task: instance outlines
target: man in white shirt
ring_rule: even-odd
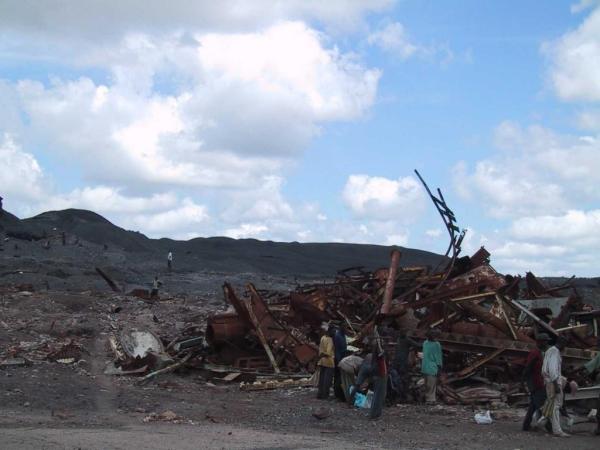
[[[169,273],[172,269],[172,265],[173,257],[172,251],[169,251],[167,257],[167,261]]]
[[[542,367],[542,374],[546,389],[547,399],[542,409],[543,413],[543,417],[538,421],[538,425],[544,424],[550,418],[552,425],[552,431],[555,436],[564,437],[570,436],[562,430],[560,423],[560,410],[563,398],[561,380],[562,377],[561,372],[562,361],[561,352],[566,346],[566,339],[561,336],[557,338],[555,345],[546,350]]]

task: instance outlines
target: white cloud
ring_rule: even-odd
[[[398,234],[394,234],[386,236],[385,245],[392,246],[405,246],[408,244],[409,240],[409,236],[406,232],[406,234],[402,233],[396,233]]]
[[[557,245],[544,245],[522,242],[508,241],[498,248],[494,248],[494,257],[504,258],[509,257],[513,258],[517,255],[521,258],[528,257],[528,258],[551,257],[561,257],[567,254],[569,251],[568,247]]]
[[[124,217],[124,224],[129,228],[140,229],[147,233],[152,237],[162,237],[166,235],[174,237],[184,234],[188,236],[195,230],[196,236],[202,235],[201,229],[209,219],[209,215],[206,207],[195,203],[192,199],[184,198],[181,204],[170,210],[154,213],[134,214],[136,215]]]
[[[76,207],[82,209],[87,209],[104,213],[133,214],[144,212],[164,211],[175,206],[178,202],[177,196],[171,193],[154,194],[148,197],[132,196],[128,196],[121,194],[122,189],[103,186],[77,188],[66,194],[54,195],[43,203],[45,208],[57,210]]]
[[[597,137],[564,135],[539,126],[522,127],[516,123],[504,122],[494,132],[494,143],[499,150],[486,159],[475,162],[472,171],[464,161],[454,166],[455,187],[462,198],[474,202],[490,216],[508,220],[507,226],[478,240],[492,252],[493,263],[500,271],[513,272],[531,270],[543,275],[596,275],[593,262],[600,251],[600,211],[588,207],[600,201],[600,191],[596,188],[600,183],[600,142]],[[472,242],[475,233],[468,231],[463,247],[467,253],[479,247]]]
[[[454,53],[448,44],[435,44],[425,45],[414,42],[409,35],[404,25],[398,22],[392,22],[370,33],[367,38],[367,43],[372,46],[376,46],[385,52],[402,60],[406,60],[412,57],[417,57],[430,60],[439,60],[441,65],[445,65],[453,61],[455,57]],[[462,57],[466,63],[472,62],[472,53],[469,49]]]
[[[266,225],[259,223],[242,223],[239,227],[227,229],[224,234],[229,237],[236,239],[251,238],[258,238],[266,232],[268,231],[268,227]]]
[[[437,238],[441,236],[443,232],[442,233],[442,229],[438,228],[434,228],[436,229],[429,229],[425,231],[425,235],[430,238]]]
[[[524,128],[512,122],[505,122],[499,125],[495,133],[495,143],[501,150],[487,159],[476,162],[472,172],[465,162],[459,163],[454,168],[454,180],[458,193],[465,199],[480,199],[488,214],[495,218],[517,217],[550,213],[564,213],[574,202],[600,199],[600,191],[594,188],[600,183],[600,140],[590,136],[578,136],[560,135],[548,129],[538,126]]]
[[[358,217],[380,220],[386,220],[395,219],[400,221],[409,222],[413,221],[422,211],[426,201],[420,184],[412,177],[402,177],[397,180],[393,180],[382,177],[371,177],[367,175],[350,175],[343,190],[343,199],[352,212]]]
[[[41,168],[33,155],[23,151],[10,134],[4,133],[0,142],[0,192],[5,199],[5,209],[20,202],[35,202],[45,198],[46,183]]]
[[[24,113],[28,116],[27,132],[44,141],[59,156],[79,164],[86,177],[103,184],[114,183],[221,187],[244,187],[255,184],[260,175],[277,174],[290,159],[298,156],[318,132],[320,124],[330,121],[355,119],[365,113],[374,101],[380,71],[364,68],[352,55],[342,54],[335,48],[324,48],[321,34],[299,22],[284,22],[257,32],[240,34],[197,34],[193,43],[182,44],[180,35],[158,39],[144,35],[128,36],[115,51],[90,57],[106,65],[114,75],[113,83],[101,84],[84,77],[73,81],[53,80],[50,85],[24,80],[15,86]],[[155,78],[168,69],[184,80],[172,95],[162,94],[154,88]]]
[[[9,131],[16,139],[3,142],[0,186],[9,206],[22,217],[48,209],[76,208],[93,209],[123,227],[137,229],[154,237],[164,236],[187,238],[200,235],[223,234],[290,240],[325,239],[336,225],[313,203],[291,204],[281,192],[286,168],[292,166],[328,122],[357,120],[365,116],[375,101],[381,71],[367,66],[357,53],[339,49],[332,38],[340,32],[366,31],[365,16],[388,9],[393,0],[267,1],[225,0],[216,4],[178,0],[166,4],[157,0],[120,2],[92,0],[83,4],[51,0],[35,6],[27,2],[0,2],[0,55],[23,66],[32,67],[41,60],[55,71],[48,79],[1,81],[0,135]],[[394,233],[403,236],[403,230],[375,224],[366,235],[371,240],[381,242]],[[56,165],[74,177],[64,180],[52,180],[37,161],[48,167]],[[21,168],[26,174],[17,193],[3,187]]]
[[[317,120],[347,119],[357,117],[372,103],[379,74],[377,70],[366,70],[356,63],[351,55],[341,55],[337,49],[326,50],[322,46],[318,33],[299,22],[286,22],[272,27],[260,33],[229,35],[210,34],[199,38],[200,44],[198,52],[203,68],[228,82],[232,81],[256,84],[258,89],[266,94],[271,93],[291,98],[310,110]]]
[[[600,131],[600,110],[595,109],[583,111],[577,115],[577,122],[579,127],[585,130]]]
[[[458,193],[466,200],[475,199],[479,200],[489,216],[497,218],[513,217],[537,212],[550,211],[560,211],[566,208],[567,204],[563,197],[563,190],[561,185],[548,181],[540,180],[533,172],[528,175],[524,167],[520,169],[514,164],[507,166],[500,162],[483,160],[476,163],[474,171],[470,174],[466,165],[462,164],[455,166],[453,175]]]
[[[420,47],[413,43],[409,37],[404,26],[396,21],[387,25],[383,28],[373,32],[368,36],[367,40],[370,45],[374,45],[379,47],[383,50],[395,54],[402,59],[406,59],[416,54],[420,49]]]
[[[569,210],[564,214],[555,216],[547,215],[542,216],[521,218],[513,222],[510,231],[511,235],[519,239],[544,243],[545,242],[561,241],[567,243],[571,246],[579,246],[582,250],[591,245],[597,246],[600,251],[600,210],[592,210],[588,211],[576,210]]]
[[[549,75],[552,86],[559,97],[564,100],[575,101],[593,102],[600,101],[600,7],[594,9],[578,28],[565,34],[554,42],[545,45],[544,49],[550,60],[550,70]]]
[[[177,29],[207,29],[221,32],[248,31],[284,20],[315,20],[340,29],[351,29],[361,24],[365,15],[386,10],[393,4],[394,0],[329,0],[325,2],[318,0],[259,0],[251,2],[244,0],[222,0],[218,2],[187,0],[171,0],[168,4],[160,0],[129,0],[125,2],[116,0],[89,0],[85,2],[65,2],[61,0],[47,0],[41,3],[0,1],[0,28],[9,31],[64,40],[76,38],[86,41],[118,38],[128,31],[162,33]]]
[[[222,209],[221,218],[230,223],[243,222],[253,222],[264,221],[272,219],[292,221],[294,217],[294,213],[291,206],[283,197],[280,191],[283,183],[283,178],[276,176],[266,176],[261,178],[261,183],[256,189],[236,190],[225,195],[224,207]]]
[[[572,13],[579,13],[594,6],[598,4],[600,2],[597,0],[579,0],[579,2],[571,5],[570,9]]]

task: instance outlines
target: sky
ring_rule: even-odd
[[[478,0],[221,0],[101,0],[0,0],[0,190],[5,209],[21,217],[67,208],[92,209],[118,225],[156,237],[186,238],[216,236],[302,242],[347,242],[397,245],[443,253],[449,240],[445,228],[413,171],[417,169],[433,189],[440,187],[461,228],[468,229],[462,251],[469,255],[483,245],[491,252],[494,268],[505,273],[600,276],[600,2],[594,0],[482,2]]]

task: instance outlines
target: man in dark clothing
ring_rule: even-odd
[[[377,419],[381,416],[387,393],[388,371],[386,357],[378,336],[373,343],[372,372],[372,378],[374,395],[373,396],[372,403],[369,415],[369,419]]]
[[[334,344],[334,360],[335,364],[334,375],[334,393],[337,398],[342,401],[347,401],[341,386],[341,375],[339,366],[339,362],[346,356],[347,348],[347,344],[345,332],[342,327],[338,327],[333,338]]]
[[[584,371],[590,378],[594,383],[598,383],[600,380],[600,353],[596,357],[584,365]],[[597,426],[595,433],[596,435],[600,436],[600,394],[597,400],[596,410],[597,410],[596,416]],[[600,345],[600,338],[599,343]]]
[[[369,381],[372,383],[374,393],[369,414],[369,418],[376,419],[381,416],[382,410],[386,395],[387,387],[387,371],[385,365],[385,355],[377,349],[377,344],[372,345],[373,352],[366,355],[361,365],[354,385],[350,397],[349,403],[354,404],[355,394],[365,382]]]
[[[530,430],[531,424],[534,414],[540,410],[546,399],[546,393],[544,381],[542,374],[543,357],[543,353],[548,347],[549,336],[544,333],[539,333],[536,340],[537,347],[529,352],[525,368],[523,374],[526,380],[530,396],[529,408],[528,409],[522,427],[524,431]]]
[[[409,354],[412,349],[418,349],[422,348],[422,345],[407,336],[405,331],[400,331],[396,344],[393,362],[392,361],[391,375],[392,381],[400,401],[404,402],[407,400],[410,381]]]

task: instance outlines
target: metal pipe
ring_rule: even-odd
[[[383,302],[381,309],[381,314],[388,314],[390,310],[393,294],[394,289],[397,270],[401,254],[400,250],[394,249],[391,254],[391,261],[389,269],[384,293]]]

